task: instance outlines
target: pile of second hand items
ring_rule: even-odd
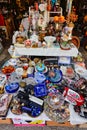
[[[2,66],[0,76],[0,116],[2,117],[7,115],[8,113],[9,108],[11,113],[11,114],[20,115],[24,113],[26,113],[31,117],[35,118],[39,116],[43,113],[45,113],[51,120],[59,122],[63,122],[68,121],[70,117],[69,104],[71,104],[74,106],[74,110],[81,116],[85,118],[87,118],[87,98],[86,100],[87,94],[87,70],[83,67],[81,67],[81,63],[85,61],[84,60],[80,55],[76,58],[65,57],[61,57],[50,59],[51,58],[42,60],[41,58],[35,57],[22,56],[20,57],[15,59],[11,58]],[[40,30],[40,39],[41,43],[42,43],[40,47],[51,47],[51,45],[42,42],[45,36],[41,35],[44,29],[44,35],[54,36],[50,39],[54,38],[53,39],[54,42],[57,38],[57,43],[58,41],[61,45],[61,36],[62,29],[62,25],[65,21],[64,17],[62,17],[63,21],[61,24],[60,21],[61,16],[59,17],[55,17],[54,19],[55,23],[49,23],[49,26],[47,26],[47,34],[45,31],[45,25],[48,23],[44,23],[49,20],[47,19],[43,20],[41,16],[40,18],[40,22],[37,27],[42,30]],[[15,33],[19,34],[20,31],[23,34],[23,36],[17,35],[16,40],[14,37],[13,40],[21,44],[16,44],[16,46],[20,46],[25,47],[29,47],[37,48],[38,46],[38,36],[35,34],[34,29],[37,29],[35,25],[35,21],[32,21],[32,28],[30,28],[30,31],[33,27],[33,32],[31,36],[33,40],[32,45],[30,39],[28,39],[28,41],[23,37],[26,34],[22,30]],[[72,27],[68,28],[71,29],[71,34],[69,29],[66,34],[67,35],[62,35],[65,36],[65,42],[64,40],[62,46],[67,52],[67,49],[70,49],[70,46],[67,46],[68,41],[71,40],[72,28]],[[50,18],[45,16],[49,15],[48,14],[44,7],[44,16],[46,18]],[[56,25],[60,25],[60,28],[56,28],[59,27]],[[57,44],[56,47],[59,47],[59,44]],[[32,20],[36,20],[34,18],[34,16]],[[41,7],[42,10],[42,4],[39,8]],[[54,37],[55,33],[57,35]],[[69,61],[67,65],[67,60]],[[60,61],[64,61],[65,62],[60,62]],[[31,12],[35,10],[33,8],[33,10]],[[25,45],[23,42],[25,41]]]
[[[41,115],[41,113],[45,112],[45,113],[50,119],[54,121],[61,122],[68,121],[70,116],[69,105],[69,103],[73,105],[76,112],[81,116],[87,118],[87,111],[86,113],[87,107],[87,103],[86,99],[87,93],[87,81],[84,76],[83,78],[82,76],[82,72],[81,74],[78,72],[82,71],[82,66],[78,71],[77,66],[79,66],[75,62],[76,59],[72,58],[72,62],[70,64],[66,65],[59,63],[59,59],[53,59],[55,58],[40,60],[42,59],[35,57],[37,58],[30,59],[29,57],[25,56],[21,56],[21,57],[14,59],[12,58],[5,63],[1,70],[0,77],[0,84],[3,86],[0,86],[0,91],[1,95],[0,102],[0,116],[6,116],[8,109],[10,109],[13,114],[20,115],[23,113],[27,113],[29,116],[33,117],[37,117]],[[87,71],[85,68],[83,70]]]

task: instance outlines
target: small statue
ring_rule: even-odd
[[[42,15],[41,14],[38,20],[38,26],[41,30],[45,30],[46,24],[44,19]]]

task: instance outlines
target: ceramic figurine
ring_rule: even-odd
[[[25,46],[27,47],[31,47],[31,40],[30,39],[26,39],[28,40],[24,41]]]
[[[45,69],[45,65],[42,63],[38,63],[36,66],[36,70],[39,72],[43,72]]]
[[[41,14],[38,20],[38,26],[41,30],[45,30],[46,24],[43,16]]]
[[[22,114],[21,109],[21,105],[19,100],[14,98],[11,103],[10,108],[12,113],[18,115]]]

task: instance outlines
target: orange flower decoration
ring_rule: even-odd
[[[85,15],[84,18],[84,22],[87,22],[87,15]]]
[[[59,23],[64,23],[65,21],[65,17],[63,16],[59,16]]]
[[[74,13],[71,13],[69,19],[70,17],[70,21],[75,22],[77,21],[78,17],[79,16]]]
[[[59,17],[58,16],[54,16],[54,22],[59,22]]]

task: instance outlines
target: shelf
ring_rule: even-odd
[[[59,47],[60,48],[31,48],[19,47],[15,47],[15,51],[14,52],[13,57],[16,56],[28,55],[33,56],[65,56],[76,57],[78,54],[78,50],[73,44],[73,47],[69,50],[63,50]]]

